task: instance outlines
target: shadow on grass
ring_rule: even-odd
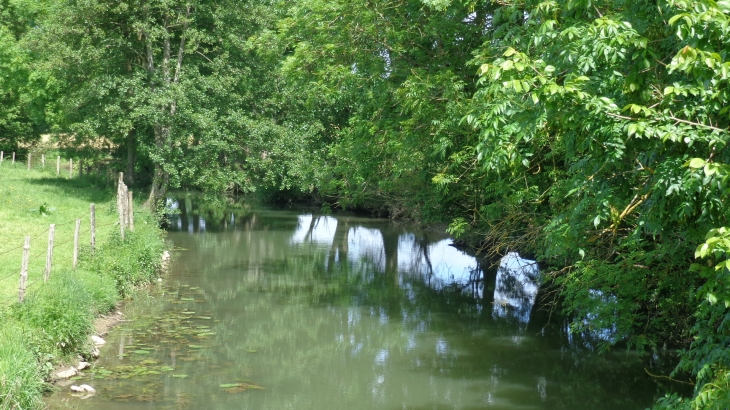
[[[72,179],[52,177],[46,177],[34,179],[28,182],[31,184],[45,186],[62,189],[66,194],[72,195],[92,203],[103,203],[112,200],[116,194],[114,188],[101,178],[90,176],[85,176],[81,177],[76,177]]]

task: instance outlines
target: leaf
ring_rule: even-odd
[[[173,374],[172,377],[175,378],[186,378],[189,376],[186,374]]]
[[[706,163],[706,161],[700,158],[694,158],[684,164],[689,167],[695,169],[703,168]]]
[[[723,13],[728,14],[730,13],[730,0],[717,0],[716,3],[717,6]]]
[[[500,66],[500,67],[503,71],[507,71],[511,70],[514,66],[514,62],[511,60],[505,60]]]
[[[628,127],[628,136],[631,136],[636,133],[638,126],[637,128],[637,124],[633,123],[630,123]]]
[[[222,388],[232,388],[241,386],[241,383],[231,383],[229,384],[220,384],[219,387]]]

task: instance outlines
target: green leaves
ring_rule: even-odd
[[[705,160],[698,158],[694,158],[684,164],[686,165],[684,166],[688,166],[691,168],[697,169],[702,168],[705,166],[706,162]]]

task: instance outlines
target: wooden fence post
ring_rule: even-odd
[[[4,160],[4,151],[0,151],[0,163],[1,165]]]
[[[76,269],[78,263],[79,249],[79,238],[81,222],[81,219],[76,219],[76,224],[74,237],[74,241],[73,264],[73,268]]]
[[[19,302],[22,303],[24,299],[26,288],[28,272],[29,255],[30,247],[30,236],[26,236],[24,245],[23,250],[23,256],[20,275],[19,296]]]
[[[124,196],[123,183],[123,172],[119,172],[118,191],[118,195],[117,199],[119,218],[120,230],[120,234],[123,241],[125,237],[125,228],[126,220],[124,212],[125,205],[126,199]]]
[[[117,205],[118,213],[122,214],[121,213],[121,187],[123,176],[123,172],[119,172],[119,178],[117,186]]]
[[[47,282],[50,276],[51,269],[52,265],[53,252],[55,232],[55,224],[51,224],[49,228],[49,235],[47,252],[46,265],[44,277],[44,282]]]
[[[60,156],[58,156],[57,159],[57,176],[60,176]]]
[[[69,159],[69,178],[73,178],[73,158]]]
[[[93,255],[95,252],[96,230],[95,209],[95,204],[91,204],[90,207],[90,225],[91,247],[91,251]]]
[[[13,152],[12,155],[12,163],[14,166],[15,162],[15,152]]]
[[[123,216],[125,227],[125,228],[129,227],[129,215],[128,210],[129,212],[128,201],[128,191],[127,187],[123,182],[122,185],[122,204]]]
[[[128,191],[128,222],[129,228],[131,232],[134,232],[134,214],[133,195],[133,191]]]
[[[27,158],[27,169],[30,170],[31,168],[31,155],[32,155],[29,151]]]
[[[45,154],[42,154],[42,168],[46,167],[45,166]]]

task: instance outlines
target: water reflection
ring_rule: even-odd
[[[337,263],[346,261],[355,269],[362,265],[374,272],[385,273],[392,270],[399,275],[398,284],[403,285],[403,278],[423,280],[433,289],[440,290],[452,286],[458,286],[478,299],[483,298],[484,287],[482,281],[484,273],[478,259],[454,247],[452,240],[448,238],[429,243],[425,237],[411,232],[401,233],[395,237],[381,230],[362,226],[349,227],[348,218],[335,218],[331,216],[317,216],[309,214],[298,216],[297,227],[290,240],[292,244],[312,244],[331,248],[332,260]],[[512,320],[525,325],[529,322],[531,312],[535,302],[539,284],[539,270],[536,262],[524,259],[514,252],[510,252],[501,259],[498,266],[492,301],[493,317]]]
[[[155,400],[155,408],[178,408],[175,401],[184,396],[190,408],[242,409],[466,409],[499,408],[504,409],[645,408],[664,387],[643,376],[643,362],[637,356],[617,355],[597,356],[566,336],[562,320],[549,324],[534,305],[538,288],[538,266],[511,253],[496,268],[454,248],[448,238],[391,224],[386,221],[346,216],[325,216],[285,211],[203,209],[179,200],[180,213],[170,219],[170,239],[181,251],[177,253],[164,291],[148,306],[136,301],[125,310],[132,321],[114,331],[99,367],[128,366],[144,362],[175,368],[150,380],[156,395],[144,396],[128,393],[151,388],[139,381],[136,388],[120,381],[88,380],[100,391],[94,398],[73,404],[81,408],[151,408],[143,400]],[[223,395],[220,386],[242,380],[262,385],[267,390]],[[149,332],[170,317],[183,317],[173,332]],[[134,351],[149,348],[137,358]],[[194,333],[179,335],[186,328]]]
[[[522,324],[528,324],[538,291],[539,279],[539,270],[536,262],[521,258],[516,252],[510,252],[501,259],[497,273],[494,295],[493,315],[496,317],[513,319]]]

